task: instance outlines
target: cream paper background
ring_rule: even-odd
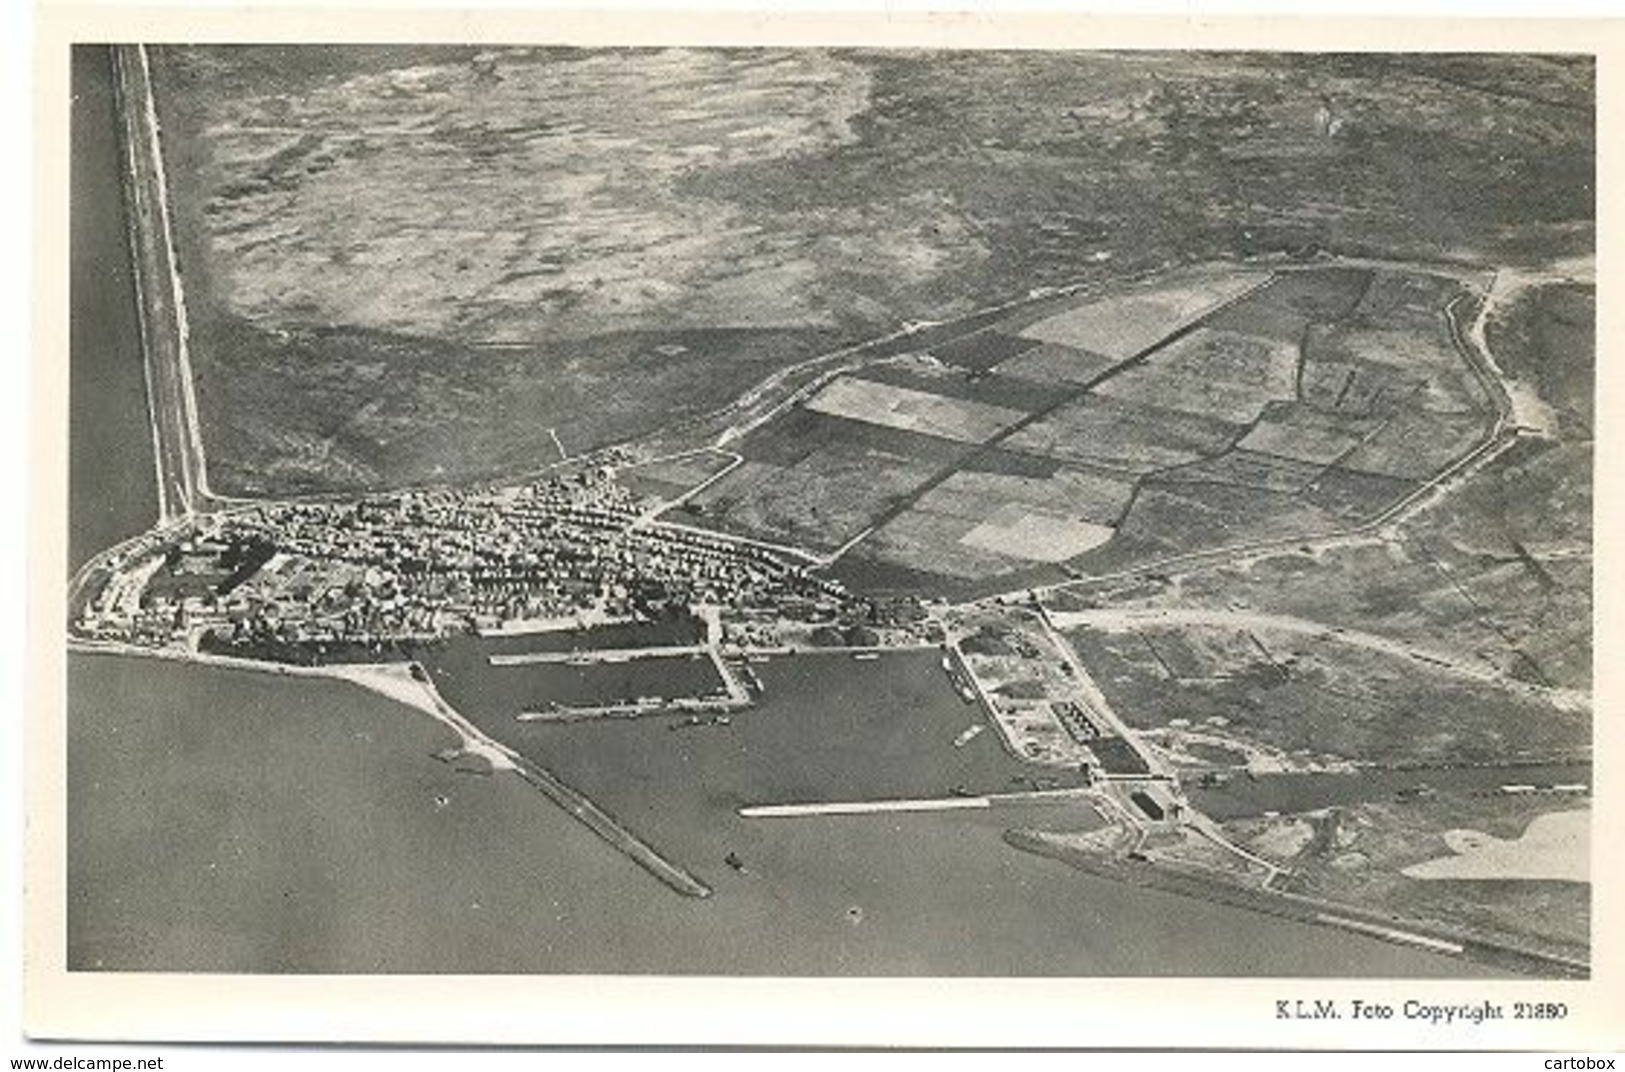
[[[600,976],[256,976],[65,972],[64,712],[67,479],[67,267],[69,47],[72,42],[158,41],[369,42],[913,46],[943,48],[1171,48],[1369,51],[1586,51],[1598,55],[1598,388],[1604,412],[1625,406],[1617,358],[1625,321],[1616,262],[1625,185],[1619,139],[1625,127],[1625,22],[1464,19],[1086,17],[1061,14],[772,14],[757,12],[448,10],[80,7],[48,2],[36,9],[31,418],[27,672],[24,1027],[31,1037],[171,1041],[359,1041],[408,1043],[1005,1046],[1612,1050],[1625,1046],[1625,841],[1611,820],[1625,803],[1620,614],[1625,608],[1620,549],[1611,542],[1621,519],[1618,428],[1602,420],[1597,432],[1595,703],[1596,768],[1593,802],[1593,978],[1585,982],[1130,979],[793,979]],[[1511,1021],[1437,1028],[1416,1022],[1279,1021],[1276,999],[1357,998],[1382,1001],[1478,1002],[1560,1001],[1570,1008],[1566,1021]]]

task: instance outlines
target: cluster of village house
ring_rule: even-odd
[[[607,471],[590,470],[514,488],[416,491],[351,501],[276,503],[205,517],[171,539],[127,555],[98,593],[85,602],[74,625],[82,635],[158,645],[195,637],[215,646],[323,643],[367,647],[469,631],[498,631],[544,621],[594,622],[677,615],[699,605],[720,608],[734,637],[776,639],[788,626],[875,638],[910,629],[923,617],[913,600],[869,602],[767,548],[684,527],[647,522],[645,506]]]

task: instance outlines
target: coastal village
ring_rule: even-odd
[[[764,688],[752,662],[798,651],[845,651],[861,661],[890,650],[939,649],[946,680],[963,701],[984,712],[1012,755],[1035,768],[1035,789],[1100,778],[1174,780],[1144,755],[1039,610],[998,600],[958,608],[909,596],[869,598],[760,543],[659,521],[660,502],[625,488],[610,466],[580,465],[517,487],[409,491],[357,500],[267,503],[206,514],[112,551],[79,584],[70,629],[80,641],[298,665],[399,662],[452,637],[510,638],[549,633],[571,638],[565,650],[495,652],[487,657],[492,668],[537,663],[586,664],[687,653],[712,660],[720,685],[700,695],[607,697],[587,705],[553,703],[515,717],[552,720],[678,712],[716,715],[749,706]],[[630,651],[601,639],[607,628],[665,625],[665,640]]]
[[[663,522],[661,499],[637,495],[618,480],[613,466],[581,464],[516,487],[409,491],[348,501],[271,502],[205,514],[113,550],[82,576],[70,628],[81,643],[286,665],[340,668],[349,664],[408,663],[421,684],[433,687],[418,658],[457,637],[498,645],[479,656],[488,674],[556,663],[579,667],[686,656],[711,662],[711,685],[684,695],[604,695],[584,704],[549,700],[512,713],[517,722],[684,715],[674,726],[728,725],[733,713],[756,704],[766,690],[756,663],[799,652],[845,653],[855,660],[879,659],[885,651],[937,650],[946,683],[979,717],[951,745],[958,750],[983,729],[993,728],[1003,750],[1032,772],[1001,797],[1092,792],[1129,832],[1180,822],[1184,799],[1172,772],[1123,724],[1039,607],[1005,597],[960,606],[908,596],[868,597],[813,572],[807,563],[750,540]],[[915,803],[924,808],[962,804],[972,790],[944,784],[940,800]],[[524,638],[544,635],[569,639],[537,646]]]
[[[78,637],[158,647],[175,646],[283,661],[367,661],[406,644],[468,633],[495,635],[591,628],[596,625],[682,617],[695,607],[713,607],[722,618],[725,638],[739,646],[876,646],[929,643],[935,635],[918,600],[867,600],[758,544],[649,520],[649,508],[602,468],[587,468],[513,488],[414,491],[353,501],[269,503],[207,515],[109,558],[83,590],[71,626]]]

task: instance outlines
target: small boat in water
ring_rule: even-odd
[[[730,716],[725,714],[713,714],[708,716],[696,713],[670,724],[668,728],[674,731],[709,726],[721,726],[725,727],[731,725],[732,720]]]
[[[874,651],[865,651],[857,653],[853,656],[855,661],[874,661],[879,659],[879,653]]]

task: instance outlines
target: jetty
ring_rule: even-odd
[[[566,665],[580,667],[621,664],[639,660],[680,658],[709,659],[722,684],[722,694],[682,697],[635,697],[601,704],[555,705],[547,709],[523,712],[517,716],[520,721],[567,721],[605,717],[630,717],[664,711],[726,713],[750,706],[752,699],[751,689],[721,654],[721,627],[714,609],[702,615],[707,625],[707,640],[702,644],[546,651],[496,652],[486,656],[490,667],[507,668],[529,665]],[[751,671],[750,677],[760,692],[760,679]]]
[[[744,818],[777,818],[971,810],[985,810],[1001,805],[1029,804],[1081,798],[1093,795],[1090,790],[1081,788],[1067,788],[1006,793],[952,795],[944,797],[769,804],[740,807],[738,814]]]

